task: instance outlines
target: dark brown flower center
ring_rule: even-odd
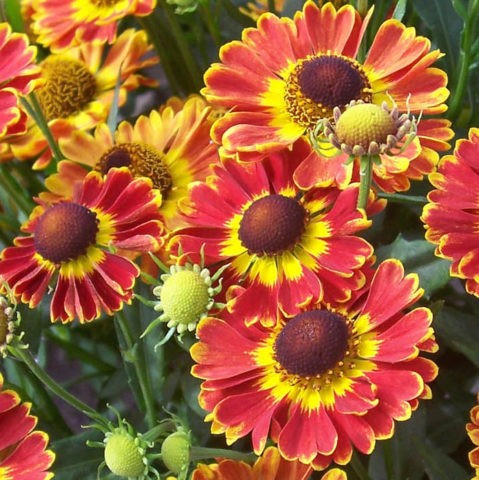
[[[291,374],[309,377],[320,375],[328,371],[344,358],[348,348],[348,327],[346,321],[341,315],[324,310],[313,310],[299,314],[287,322],[278,336],[275,343],[275,352],[277,361]]]
[[[371,88],[367,77],[359,63],[347,57],[332,55],[317,55],[299,61],[287,80],[287,85],[285,98],[287,105],[288,111],[296,122],[308,128],[313,128],[321,118],[331,118],[334,107],[343,108],[353,100],[371,101]]]
[[[51,207],[42,214],[35,228],[34,235],[35,247],[38,253],[44,258],[54,263],[58,263],[75,259],[86,253],[89,246],[94,244],[98,230],[98,222],[96,214],[84,206],[74,203],[68,203],[67,202],[57,204]]]
[[[161,191],[163,198],[167,196],[173,185],[172,178],[168,168],[164,162],[164,155],[152,146],[146,144],[134,143],[124,143],[115,145],[103,155],[98,161],[95,168],[104,174],[108,172],[110,168],[127,166],[134,176],[143,176],[151,179],[154,187]]]
[[[94,99],[97,89],[95,78],[86,67],[83,63],[67,56],[61,55],[50,55],[41,63],[42,71],[42,75],[46,81],[44,85],[38,89],[36,93],[45,116],[48,121],[61,118],[66,118],[81,111],[88,103]]]
[[[117,4],[119,0],[90,0],[90,3],[97,7],[109,7],[113,6]]]
[[[239,238],[242,244],[252,253],[259,255],[272,255],[291,248],[297,243],[304,231],[307,218],[307,213],[303,206],[294,199],[277,194],[273,194],[259,199],[253,202],[244,214],[239,227]]]

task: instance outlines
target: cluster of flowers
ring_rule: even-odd
[[[377,440],[392,437],[396,422],[409,419],[421,400],[431,397],[429,384],[437,375],[437,365],[426,355],[437,351],[430,309],[416,305],[423,293],[416,274],[407,274],[396,258],[376,264],[374,248],[363,236],[387,203],[387,195],[409,190],[410,182],[428,177],[434,186],[422,215],[428,240],[437,245],[437,255],[452,260],[451,275],[465,279],[467,292],[479,296],[478,251],[475,247],[477,216],[479,130],[472,129],[468,139],[458,140],[454,154],[439,158],[453,135],[449,122],[436,116],[446,111],[447,75],[433,65],[442,53],[431,49],[430,41],[393,18],[382,23],[366,55],[360,48],[373,10],[362,16],[350,5],[318,4],[310,0],[291,19],[263,12],[254,28],[244,29],[241,40],[226,43],[204,76],[205,88],[185,99],[173,97],[152,112],[111,126],[112,106],[122,106],[133,89],[156,86],[155,80],[138,72],[159,62],[144,30],[117,30],[119,20],[128,15],[146,17],[156,8],[155,0],[87,1],[24,0],[21,7],[28,35],[13,32],[7,23],[0,24],[0,154],[2,161],[27,160],[44,179],[44,187],[13,245],[3,249],[0,256],[0,275],[4,292],[33,309],[49,300],[51,322],[89,322],[115,313],[134,300],[136,279],[158,277],[157,264],[168,266],[153,290],[155,308],[172,333],[195,331],[196,339],[191,349],[192,375],[202,380],[199,401],[214,434],[224,434],[229,445],[248,436],[258,459],[253,465],[228,459],[196,466],[192,479],[308,479],[312,471],[349,463],[354,449],[369,455]],[[0,476],[10,479],[51,478],[52,453],[46,449],[46,434],[32,431],[35,422],[17,396],[8,389],[0,394],[0,432]],[[4,305],[0,317],[0,341],[11,341],[10,312]],[[140,469],[116,468],[119,475],[144,478],[153,468],[140,460]],[[329,480],[345,478],[345,473],[334,467],[322,477]],[[473,441],[479,430],[477,421],[469,425]],[[8,434],[13,421],[26,427]],[[169,468],[175,475],[184,472],[185,465]],[[33,45],[34,41],[43,47],[43,60]],[[471,453],[471,463],[478,468],[477,452]],[[115,471],[115,459],[106,462]]]

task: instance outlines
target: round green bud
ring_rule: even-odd
[[[175,474],[179,474],[189,463],[190,443],[189,437],[187,433],[178,431],[169,435],[163,442],[161,448],[161,453],[163,462],[169,470]]]
[[[145,468],[145,464],[143,460],[143,455],[133,437],[126,432],[118,431],[107,437],[104,453],[105,462],[112,473],[122,477],[138,477],[144,474]]]

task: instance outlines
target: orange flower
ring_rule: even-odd
[[[122,33],[108,50],[104,44],[86,43],[61,53],[49,55],[40,65],[44,84],[36,93],[40,104],[53,135],[57,139],[69,137],[73,131],[90,129],[107,118],[112,104],[116,84],[119,77],[120,83],[118,105],[123,105],[127,99],[127,93],[141,86],[155,86],[157,82],[138,73],[140,69],[157,63],[158,59],[153,55],[145,32],[128,29]],[[27,133],[18,137],[6,139],[10,143],[11,155],[21,160],[27,160],[40,156],[34,164],[34,168],[45,168],[49,164],[52,154],[43,135],[37,125],[30,119]]]
[[[15,238],[13,246],[5,248],[0,256],[0,274],[15,296],[32,308],[37,306],[52,283],[54,288],[50,311],[52,321],[69,322],[76,318],[81,322],[87,322],[97,318],[104,312],[110,315],[131,301],[135,280],[140,272],[138,267],[119,251],[145,252],[158,249],[161,244],[163,230],[159,212],[161,201],[158,191],[151,188],[151,182],[143,178],[134,179],[126,168],[120,169],[114,168],[104,177],[97,172],[90,172],[76,189],[72,198],[50,204],[41,201],[21,229],[29,235]],[[110,251],[112,247],[119,250],[116,254]]]
[[[48,471],[56,457],[52,451],[46,449],[49,441],[48,434],[34,429],[38,420],[36,416],[30,415],[31,403],[22,403],[17,393],[11,390],[1,390],[3,386],[3,378],[0,373],[0,430],[2,434],[0,440],[0,479],[5,480],[48,480],[54,477],[53,473]]]
[[[88,42],[92,42],[98,45],[114,42],[116,38],[118,22],[128,15],[141,16],[149,15],[155,7],[157,0],[116,0],[112,1],[96,0],[37,0],[31,5],[34,10],[31,28],[36,35],[38,42],[54,51],[65,49]]]
[[[437,349],[431,326],[432,314],[426,307],[410,308],[423,294],[415,274],[405,275],[401,263],[396,260],[387,260],[380,264],[361,294],[345,304],[309,304],[303,306],[301,313],[291,318],[282,315],[275,326],[264,326],[260,322],[246,327],[243,316],[224,310],[215,318],[208,317],[200,321],[196,331],[199,341],[192,346],[190,353],[196,363],[191,370],[193,375],[204,380],[199,397],[200,404],[208,413],[205,420],[212,421],[212,433],[225,434],[228,445],[250,434],[255,454],[262,453],[269,436],[276,443],[282,456],[291,461],[296,460],[322,470],[333,461],[341,465],[349,462],[354,448],[367,455],[373,451],[377,439],[391,438],[394,431],[394,422],[409,419],[420,398],[428,398],[431,394],[428,384],[437,374],[436,364],[420,355],[422,351],[431,352]]]
[[[243,462],[224,459],[215,464],[206,465],[204,464],[199,464],[192,474],[192,480],[287,480],[307,480],[312,472],[310,467],[295,461],[289,461],[283,458],[275,447],[269,447],[264,452],[262,456],[251,466]]]
[[[477,227],[479,220],[479,203],[477,195],[479,188],[479,171],[477,165],[477,159],[479,155],[479,129],[471,128],[467,139],[457,140],[453,155],[447,155],[442,158],[437,171],[429,175],[429,180],[435,188],[428,195],[429,203],[424,207],[421,219],[424,223],[426,228],[426,239],[437,246],[435,252],[438,256],[452,261],[450,268],[450,276],[465,279],[465,287],[468,293],[479,298],[479,252],[477,245],[479,237]]]
[[[40,75],[40,70],[35,63],[36,50],[35,46],[29,46],[27,36],[19,33],[13,33],[9,23],[0,23],[0,137],[10,134],[22,133],[25,129],[26,117],[19,105],[19,96],[28,94],[41,84]]]

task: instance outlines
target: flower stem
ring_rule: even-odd
[[[34,92],[28,95],[29,100],[22,98],[21,101],[25,109],[35,122],[46,140],[52,152],[53,158],[56,162],[60,161],[63,157],[63,156],[53,135],[36,96]]]
[[[253,453],[247,453],[226,449],[210,448],[204,447],[192,446],[190,450],[190,461],[196,461],[204,459],[217,458],[227,458],[240,461],[244,461],[248,463],[254,462],[258,457]]]
[[[23,362],[36,377],[49,389],[57,396],[76,409],[88,416],[93,420],[103,422],[103,417],[92,408],[67,391],[52,378],[47,373],[36,361],[30,350],[27,349],[22,346],[9,345],[9,349],[10,353]]]
[[[135,17],[141,26],[147,33],[149,39],[153,45],[161,61],[161,65],[168,80],[168,82],[173,94],[179,94],[181,90],[179,83],[179,79],[175,80],[176,78],[174,66],[170,60],[167,47],[162,40],[161,34],[163,27],[158,21],[156,26],[154,19],[149,16],[144,17]]]
[[[203,85],[201,73],[195,60],[180,24],[171,7],[165,1],[160,0],[159,5],[161,11],[161,15],[141,17],[136,17],[143,29],[147,32],[148,36],[160,58],[162,67],[169,82],[169,85],[174,94],[187,94],[197,92]],[[173,44],[176,48],[172,49]]]
[[[372,169],[373,159],[369,155],[365,155],[360,158],[360,183],[358,201],[357,207],[360,208],[365,209],[367,204],[372,177]]]
[[[120,311],[115,314],[115,323],[122,338],[119,338],[120,344],[124,344],[125,350],[123,357],[125,362],[132,363],[134,367],[135,374],[140,390],[146,417],[146,422],[149,428],[153,428],[156,423],[156,413],[155,406],[151,384],[144,356],[144,351],[141,342],[136,342],[135,336],[124,314]]]
[[[392,202],[406,204],[425,205],[428,201],[426,197],[422,196],[415,196],[403,194],[395,193],[392,194],[383,192],[378,192],[377,197],[386,199]]]
[[[451,94],[448,111],[448,118],[454,120],[458,117],[462,109],[470,72],[470,68],[472,59],[472,46],[476,38],[476,27],[478,19],[479,9],[479,0],[472,0],[469,4],[468,16],[462,33],[461,44],[461,48],[457,70],[459,72],[456,83],[453,88],[450,88]]]
[[[178,16],[173,11],[171,7],[167,4],[165,0],[159,0],[159,4],[164,12],[168,23],[168,26],[173,36],[179,52],[183,59],[186,70],[190,73],[191,91],[186,93],[191,93],[199,91],[203,85],[201,74],[195,59],[192,53],[191,47],[188,43],[181,27],[178,21]]]

